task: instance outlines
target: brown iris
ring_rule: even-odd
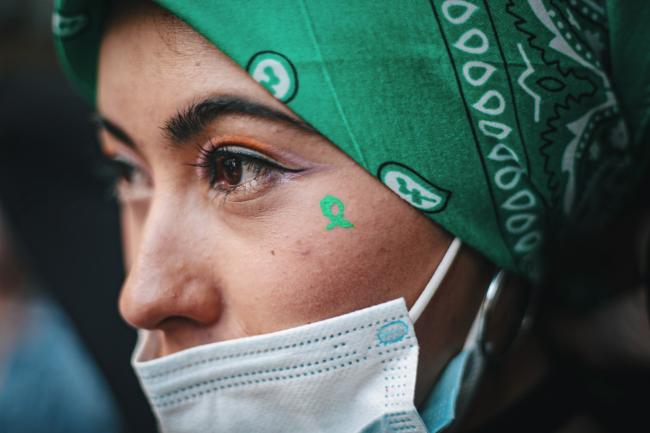
[[[230,155],[216,157],[213,175],[213,184],[224,184],[232,186],[238,185],[242,179],[242,160],[238,157]]]

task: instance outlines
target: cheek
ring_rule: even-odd
[[[250,331],[257,333],[273,331],[331,317],[403,296],[410,298],[425,283],[429,273],[429,264],[433,264],[436,237],[431,223],[368,176],[339,176],[335,179],[324,178],[318,185],[294,188],[281,211],[266,217],[261,227],[250,229],[257,235],[245,237],[236,249],[242,252],[246,260],[233,259],[229,266],[234,279],[228,291]],[[332,219],[323,214],[320,203],[325,196],[336,196],[345,206],[343,217],[355,226],[347,229],[339,226],[326,230]],[[355,179],[353,184],[341,182],[340,178]]]

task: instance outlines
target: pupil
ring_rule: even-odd
[[[218,169],[222,174],[218,177],[225,182],[231,185],[238,185],[241,181],[242,174],[241,159],[234,157],[228,157],[221,159]]]

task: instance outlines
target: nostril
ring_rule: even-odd
[[[156,328],[162,331],[167,334],[177,332],[180,328],[195,327],[198,325],[197,322],[186,317],[178,316],[172,316],[162,320],[162,321],[157,324]]]

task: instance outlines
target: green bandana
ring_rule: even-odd
[[[256,80],[402,198],[499,265],[534,279],[540,274],[539,250],[544,244],[557,245],[563,237],[602,226],[624,204],[625,196],[637,183],[647,158],[650,70],[650,34],[645,29],[650,13],[644,1],[575,0],[460,0],[353,0],[284,0],[280,1],[200,0],[160,0],[156,2],[178,16],[232,58]],[[94,98],[97,52],[105,6],[99,1],[57,0],[53,24],[58,52],[67,72],[89,98]]]

